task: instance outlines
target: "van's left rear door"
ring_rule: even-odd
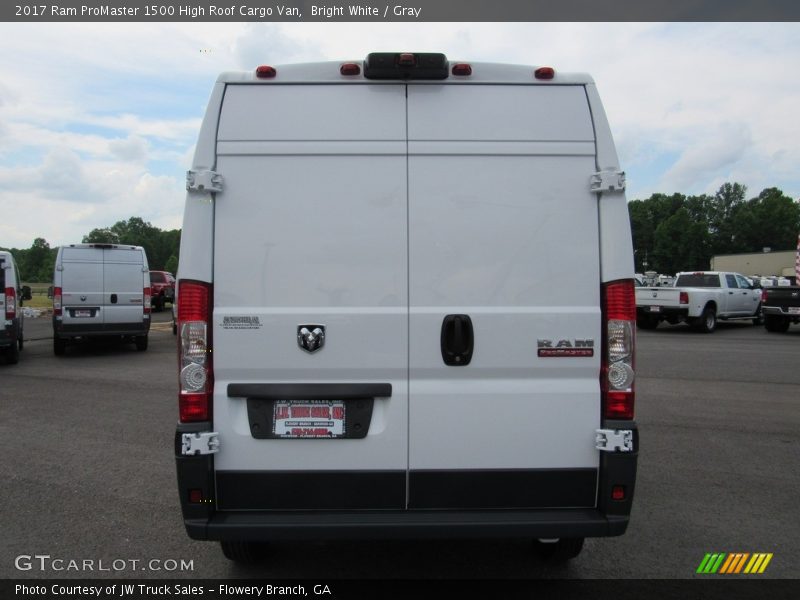
[[[103,296],[103,250],[97,248],[77,247],[63,247],[61,251],[62,320],[62,329],[65,333],[71,331],[84,335],[102,331],[105,318],[105,304]]]
[[[141,330],[143,321],[144,282],[146,276],[142,251],[137,249],[107,248],[103,250],[103,268],[105,319],[105,328],[111,330]]]
[[[220,435],[220,450],[215,456],[217,507],[222,510],[359,509],[403,509],[406,504],[408,385],[408,302],[405,86],[401,84],[312,85],[227,85],[219,122],[216,171],[223,175],[224,187],[215,202],[212,346],[214,368],[213,427]]]

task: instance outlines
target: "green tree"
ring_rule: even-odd
[[[798,231],[800,231],[800,204],[785,195],[778,188],[766,188],[758,196],[744,203],[736,212],[732,220],[732,229],[735,240],[734,252],[758,252],[767,247],[777,250],[790,250],[795,247]]]
[[[655,233],[658,226],[672,216],[683,207],[686,201],[685,195],[677,194],[668,195],[662,194],[654,194],[646,200],[634,200],[628,204],[629,214],[633,238],[635,265],[637,271],[659,269],[657,262],[654,262],[655,242]],[[648,264],[646,270],[644,264],[645,260]]]
[[[736,214],[741,208],[745,199],[746,187],[737,183],[724,183],[709,202],[707,214],[709,232],[712,237],[712,254],[727,254],[736,252],[736,242],[733,222]]]
[[[163,231],[139,217],[130,217],[129,219],[120,221],[108,228],[101,228],[93,230],[83,238],[84,242],[115,243],[142,246],[145,250],[150,268],[154,270],[166,270],[166,266],[171,257],[175,256],[177,261],[180,243],[180,230]]]
[[[178,258],[173,253],[164,266],[164,270],[169,272],[173,274],[177,274],[178,264]]]
[[[629,215],[633,240],[635,267],[638,272],[645,272],[644,262],[648,262],[653,253],[655,226],[653,222],[652,215],[646,201],[640,200],[634,200],[628,204]]]
[[[99,229],[94,229],[87,235],[82,238],[82,243],[103,243],[116,244],[120,243],[119,235],[115,232],[108,228],[97,228]]]
[[[51,249],[49,243],[43,238],[36,238],[33,243],[27,254],[27,275],[32,281],[39,282],[47,282],[52,280],[57,249]]]
[[[681,208],[656,227],[653,257],[653,265],[655,270],[664,273],[674,273],[684,270],[699,270],[707,268],[710,257],[709,233],[704,223],[692,220],[689,210],[685,208]]]

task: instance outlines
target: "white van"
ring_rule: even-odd
[[[179,413],[176,440],[179,490],[186,530],[193,539],[221,540],[224,553],[233,560],[250,561],[266,540],[331,538],[520,537],[543,540],[543,553],[566,560],[578,554],[586,536],[620,536],[627,528],[634,490],[638,442],[633,412],[635,312],[632,247],[622,172],[600,100],[591,77],[523,66],[449,62],[442,54],[380,53],[361,61],[260,67],[253,73],[223,73],[213,89],[187,182],[178,287]]]
[[[29,287],[21,287],[19,271],[13,256],[9,251],[0,251],[0,315],[4,316],[0,330],[0,353],[5,357],[7,364],[16,364],[19,359],[19,353],[23,348],[24,313],[21,309],[23,301],[31,298]]]
[[[69,342],[90,337],[118,337],[134,342],[138,351],[147,350],[151,307],[149,269],[145,250],[139,246],[94,243],[90,244],[71,244],[59,248],[55,267],[53,288],[53,330],[54,354],[63,355]]]

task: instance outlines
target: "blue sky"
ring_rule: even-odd
[[[0,247],[29,247],[35,237],[45,237],[53,246],[77,241],[90,230],[138,215],[162,228],[181,227],[185,177],[210,89],[219,72],[304,61],[362,59],[369,51],[442,51],[452,59],[554,66],[557,70],[587,72],[594,77],[605,105],[623,167],[628,175],[628,199],[645,198],[655,192],[712,193],[727,180],[745,184],[753,197],[765,187],[776,186],[795,199],[800,195],[800,78],[800,24],[712,23],[676,24],[572,23],[568,24],[326,23],[273,24],[219,23],[97,24],[1,23],[0,36]]]

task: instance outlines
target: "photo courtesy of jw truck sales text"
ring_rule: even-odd
[[[442,53],[370,53],[365,60],[262,66],[253,71],[222,74],[214,85],[188,176],[177,297],[181,417],[175,438],[179,496],[186,530],[193,539],[219,541],[227,558],[241,562],[255,561],[266,541],[380,538],[526,538],[540,541],[540,552],[554,561],[577,557],[586,537],[619,536],[627,529],[635,488],[638,442],[634,413],[634,347],[636,314],[631,234],[624,192],[625,182],[600,98],[591,77],[536,67],[449,61]],[[550,286],[553,273],[581,272]],[[257,277],[241,266],[259,264]]]

